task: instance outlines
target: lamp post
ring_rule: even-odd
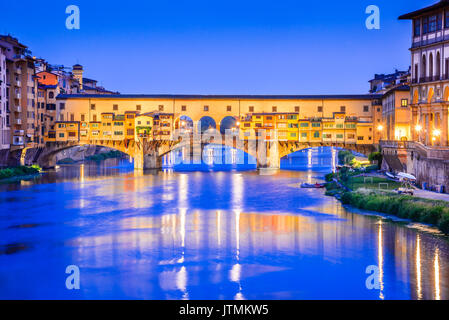
[[[422,126],[419,124],[418,123],[415,127],[415,131],[417,132],[418,137],[417,141],[418,139],[418,142],[421,142],[421,136]]]
[[[378,131],[380,135],[380,139],[378,140],[382,140],[383,136],[382,133],[384,128],[383,125],[379,124],[381,125],[378,125],[377,130]]]
[[[432,138],[432,142],[435,143],[436,143],[437,139],[439,139],[440,135],[441,135],[441,131],[438,129],[434,129],[432,133],[433,137]]]

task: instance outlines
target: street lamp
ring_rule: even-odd
[[[438,129],[434,129],[433,132],[433,136],[435,137],[439,137],[441,135],[441,131]]]
[[[384,128],[383,125],[379,124],[377,128],[378,133],[379,131],[380,136],[379,140],[382,140],[382,132]]]

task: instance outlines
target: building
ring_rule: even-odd
[[[410,76],[410,70],[406,71],[400,71],[396,69],[394,73],[388,74],[375,74],[374,78],[369,81],[370,85],[370,93],[381,94],[385,93],[389,88],[395,86],[408,83],[408,80]]]
[[[62,94],[57,97],[57,109],[63,109],[68,116],[65,120],[78,122],[87,131],[86,135],[92,139],[119,140],[128,140],[140,138],[147,138],[157,140],[172,140],[174,127],[191,131],[194,128],[199,128],[203,131],[210,127],[239,130],[242,139],[254,139],[263,134],[267,140],[330,143],[377,144],[380,136],[376,134],[377,123],[381,118],[381,95],[303,96],[231,96],[173,95],[116,95]],[[232,127],[225,127],[224,118],[233,118]],[[207,118],[207,127],[198,126]]]
[[[37,82],[35,76],[34,58],[30,56],[31,52],[15,38],[8,35],[0,35],[0,46],[2,46],[6,57],[6,72],[7,94],[7,107],[10,111],[9,121],[11,129],[11,142],[10,150],[22,149],[26,147],[35,147],[37,142],[35,133],[37,108],[36,98],[37,92]]]
[[[442,0],[435,4],[401,16],[399,20],[412,20],[411,55],[411,89],[410,87],[412,120],[411,135],[413,140],[417,140],[427,145],[442,146],[448,146],[448,112],[449,90],[449,0]]]
[[[408,85],[398,85],[387,90],[382,97],[382,124],[379,124],[379,128],[382,133],[382,140],[396,140],[407,141],[411,140],[411,113],[409,104],[410,88]]]
[[[7,71],[6,62],[6,52],[7,48],[0,45],[0,150],[9,149],[10,145],[10,117],[8,103],[9,87],[7,84],[7,76],[6,69]]]

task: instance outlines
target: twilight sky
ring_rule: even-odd
[[[230,94],[337,94],[366,93],[369,87],[367,81],[376,73],[387,73],[408,68],[410,61],[409,49],[411,36],[411,21],[397,21],[399,15],[436,3],[439,0],[323,0],[319,1],[289,0],[194,0],[122,1],[86,0],[68,1],[64,0],[40,1],[3,1],[0,12],[0,34],[10,33],[30,48],[35,56],[44,58],[53,64],[73,65],[78,62],[84,66],[85,76],[96,79],[107,88],[125,93]],[[80,30],[68,30],[65,26],[66,17],[65,8],[72,3],[80,7]],[[381,30],[367,30],[365,8],[372,3],[380,8]]]

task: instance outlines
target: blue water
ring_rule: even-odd
[[[132,170],[132,164],[112,159],[100,164],[69,165],[32,180],[0,185],[0,299],[298,299],[449,299],[449,245],[445,238],[404,225],[342,207],[336,199],[324,196],[324,191],[297,188],[302,181],[316,182],[333,168],[332,151],[323,149],[298,153],[282,162],[282,167],[290,166],[292,170],[264,171],[226,171],[188,172],[172,170],[141,172]],[[77,265],[80,271],[80,290],[68,290],[65,285],[67,265]],[[378,289],[368,289],[366,269],[370,264],[378,267]]]

